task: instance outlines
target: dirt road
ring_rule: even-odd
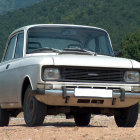
[[[52,116],[47,116],[42,127],[35,127],[31,128],[27,127],[26,126],[23,118],[11,118],[9,127],[0,127],[0,140],[140,140],[140,115],[136,126],[133,128],[118,128],[115,123],[113,117],[97,116],[93,116],[95,117],[91,119],[90,126],[88,127],[76,127],[74,122],[73,119],[67,120],[63,117],[57,116],[56,117]]]

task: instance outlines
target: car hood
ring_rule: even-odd
[[[133,68],[133,64],[134,62],[138,69],[139,67],[140,69],[140,63],[137,62],[133,60],[133,61],[129,59],[113,57],[100,55],[95,55],[97,56],[91,55],[81,55],[67,54],[64,54],[60,55],[56,55],[52,56],[53,62],[54,60],[54,65],[59,66],[79,66],[96,67],[104,67],[109,68],[107,67],[114,68]]]

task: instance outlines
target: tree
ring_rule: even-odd
[[[122,38],[121,45],[123,57],[125,57],[139,61],[140,61],[140,31],[136,31],[138,32],[131,33],[127,35],[123,40]]]

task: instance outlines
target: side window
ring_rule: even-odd
[[[17,38],[17,46],[16,47],[15,54],[14,58],[21,58],[23,56],[23,52],[24,40],[24,34],[22,33],[20,33]]]
[[[12,59],[13,54],[15,45],[16,45],[16,36],[14,36],[9,42],[6,53],[4,59],[4,60],[8,60]]]

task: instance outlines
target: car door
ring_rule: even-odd
[[[21,44],[17,41],[25,39],[24,38],[23,35],[23,33],[19,33],[19,34],[14,35],[10,40],[8,44],[8,45],[3,61],[0,66],[0,103],[14,103],[18,101],[17,94],[18,79],[17,78],[17,59],[21,57],[22,57],[23,53],[17,46],[20,46]],[[23,46],[23,44],[21,45]]]

